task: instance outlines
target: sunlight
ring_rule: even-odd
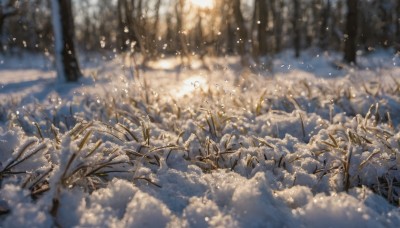
[[[199,75],[198,76],[194,76],[187,79],[183,81],[182,85],[178,90],[176,94],[177,97],[182,97],[189,94],[194,92],[197,89],[201,88],[205,88],[207,84],[207,82],[205,78]]]
[[[173,68],[175,64],[169,59],[168,60],[164,59],[157,61],[155,65],[158,69],[162,69],[164,70],[171,69]]]
[[[170,58],[165,58],[167,59],[162,59],[155,61],[151,61],[147,64],[151,67],[155,69],[162,70],[171,70],[176,68],[179,64],[179,63],[178,59]]]
[[[209,9],[213,7],[214,5],[214,0],[190,0],[190,1],[193,5],[203,9]]]

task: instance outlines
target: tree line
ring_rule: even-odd
[[[78,49],[87,52],[106,52],[111,51],[120,53],[133,52],[141,54],[144,66],[149,60],[155,60],[166,55],[179,55],[184,65],[194,57],[236,55],[242,56],[242,64],[248,65],[250,60],[260,63],[264,56],[271,56],[291,47],[296,57],[300,57],[302,50],[315,46],[323,50],[343,50],[345,62],[356,63],[357,53],[367,53],[379,48],[391,48],[400,51],[400,0],[254,0],[250,1],[238,0],[215,0],[213,6],[209,8],[197,7],[188,0],[117,0],[113,1],[103,0],[57,0],[62,7],[70,6],[71,12],[64,18],[71,22],[63,25],[71,27],[63,34],[73,36]],[[17,53],[24,51],[52,53],[55,49],[52,13],[52,0],[0,0],[0,51],[4,53]]]

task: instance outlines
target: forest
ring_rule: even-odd
[[[143,64],[166,55],[177,55],[189,62],[192,55],[200,58],[207,56],[240,55],[258,62],[260,57],[273,55],[289,48],[293,48],[298,58],[302,50],[313,47],[317,47],[324,51],[341,50],[346,53],[345,62],[354,62],[357,54],[367,54],[378,48],[392,48],[399,51],[400,33],[400,0],[368,0],[364,1],[346,0],[298,0],[294,1],[280,0],[256,0],[252,1],[208,0],[201,1],[171,0],[115,0],[111,1],[91,0],[71,1],[74,13],[75,25],[74,29],[76,44],[81,52],[139,52],[143,58]],[[52,53],[54,39],[52,25],[50,0],[3,0],[0,9],[1,52],[11,54],[26,51],[42,53]]]

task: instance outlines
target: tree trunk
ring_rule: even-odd
[[[319,43],[319,47],[321,48],[325,48],[329,43],[329,34],[327,31],[331,30],[331,28],[329,28],[329,21],[331,10],[331,4],[330,0],[327,0],[326,6],[325,7],[322,11],[322,15],[320,17],[322,21],[321,22],[320,32]]]
[[[66,81],[71,82],[77,81],[82,76],[77,59],[73,40],[74,36],[74,25],[72,11],[72,5],[71,0],[52,0],[52,9],[53,25],[53,29],[55,40],[55,50],[57,73],[59,78],[64,78]]]
[[[135,17],[133,13],[135,9],[135,0],[131,0],[130,5],[128,1],[125,2],[126,14],[126,19],[127,25],[129,29],[129,38],[131,42],[136,42],[137,45],[139,43],[138,32],[136,26],[138,19],[136,18]]]
[[[118,49],[123,52],[124,50],[125,52],[128,48],[128,44],[126,42],[127,38],[128,39],[127,35],[128,35],[126,31],[128,30],[126,19],[127,18],[125,5],[126,0],[118,0],[117,3],[118,24],[118,31],[117,35],[118,39]]]
[[[187,33],[184,28],[184,15],[185,1],[183,0],[178,0],[178,1],[175,6],[176,20],[176,27],[178,35],[177,38],[177,45],[178,49],[177,49],[180,53],[181,63],[182,67],[184,65],[190,66],[191,60],[189,51],[188,46],[187,37]],[[187,62],[185,64],[185,60],[186,58]]]
[[[0,52],[1,54],[4,50],[3,43],[3,31],[4,19],[1,11],[0,14]]]
[[[358,0],[347,0],[347,7],[348,9],[346,21],[346,34],[344,40],[345,47],[344,54],[344,60],[348,63],[356,63],[356,44],[358,24],[357,16],[358,8]]]
[[[241,57],[241,64],[247,66],[248,64],[248,59],[246,56],[247,54],[246,45],[248,37],[248,33],[245,24],[244,18],[241,9],[241,4],[240,0],[233,0],[232,4],[234,17],[237,25],[238,37],[239,37],[238,44],[238,52]]]
[[[380,41],[381,45],[385,48],[387,48],[392,45],[391,40],[391,35],[390,37],[392,24],[391,6],[388,7],[389,2],[388,1],[380,0],[378,8],[380,12],[381,28],[381,32]]]
[[[259,47],[259,54],[260,56],[264,56],[268,53],[267,34],[268,17],[268,13],[267,4],[266,0],[258,0],[258,23],[257,21],[258,27],[257,36]]]
[[[294,0],[294,7],[293,22],[292,20],[293,26],[293,41],[295,52],[295,56],[296,58],[300,57],[301,39],[300,32],[300,24],[299,26],[300,18],[300,5],[299,0]]]
[[[159,54],[158,48],[160,43],[157,38],[158,33],[159,29],[160,14],[161,0],[157,0],[155,7],[155,17],[153,25],[153,30],[151,36],[150,42],[152,42],[151,58],[154,59],[156,59]]]
[[[397,0],[396,13],[396,36],[395,41],[396,39],[396,47],[397,51],[400,51],[400,0]]]
[[[280,0],[270,0],[270,3],[273,20],[273,26],[275,42],[275,53],[279,53],[281,50],[282,45],[283,21],[281,12],[283,11],[284,3]]]
[[[16,8],[14,8],[14,2],[16,1],[10,1],[4,5],[0,4],[0,53],[4,51],[3,48],[4,48],[3,45],[2,40],[3,42],[3,28],[6,18],[16,15],[18,12]],[[0,2],[1,4],[1,0]]]
[[[232,24],[233,24],[232,20],[229,18],[228,18],[226,23],[226,48],[225,53],[228,54],[234,54],[235,48],[235,32]]]

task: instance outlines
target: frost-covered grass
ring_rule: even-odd
[[[49,84],[40,97],[30,97],[26,92],[7,90],[0,102],[0,227],[55,226],[164,227],[313,227],[334,226],[399,227],[400,223],[399,201],[400,193],[400,115],[400,71],[397,67],[368,70],[354,69],[336,70],[324,59],[311,59],[313,65],[324,77],[312,72],[306,63],[299,63],[291,70],[288,63],[274,74],[259,74],[238,68],[234,59],[218,59],[212,66],[212,71],[183,69],[179,75],[174,71],[150,69],[133,80],[127,67],[120,68],[116,62],[102,72],[93,71],[79,86]],[[274,62],[276,70],[281,66],[282,57]],[[318,68],[318,63],[323,63],[324,69]],[[37,92],[34,86],[26,90]]]

